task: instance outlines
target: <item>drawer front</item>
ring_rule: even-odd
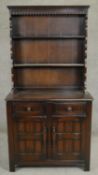
[[[86,103],[82,102],[84,103],[80,102],[82,103],[79,102],[75,103],[77,102],[69,103],[71,102],[67,103],[63,103],[57,102],[58,103],[54,103],[53,106],[53,115],[56,115],[54,114],[59,115],[63,114],[68,115],[83,115],[84,114],[85,116],[86,110]]]
[[[20,114],[24,114],[25,116],[28,115],[40,115],[44,114],[44,105],[40,103],[36,103],[35,101],[35,103],[27,102],[28,103],[22,102],[17,102],[19,103],[14,103],[13,106],[14,112]]]

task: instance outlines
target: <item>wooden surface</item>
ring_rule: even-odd
[[[6,98],[7,108],[8,137],[9,143],[9,165],[10,171],[15,171],[15,168],[21,166],[76,166],[83,167],[86,171],[90,169],[90,145],[91,127],[92,97],[89,92],[85,92],[86,71],[85,58],[86,60],[87,30],[87,16],[88,6],[13,6],[9,6],[10,14],[10,24],[11,40],[12,48],[11,46],[12,71],[13,88]]]
[[[37,88],[46,87],[51,88],[53,87],[58,88],[63,86],[67,87],[68,86],[74,88],[76,88],[75,87],[80,89],[83,88],[84,82],[83,83],[84,78],[82,74],[83,70],[83,68],[64,68],[43,68],[39,67],[41,68],[29,69],[31,68],[20,69],[22,68],[15,69],[14,74],[14,86],[17,87],[29,87],[27,88],[33,87]],[[81,75],[81,80],[80,78]]]
[[[13,7],[9,7],[11,15],[11,29],[12,49],[12,53],[13,65],[12,72],[14,87],[17,88],[41,88],[43,87],[48,88],[67,87],[70,89],[85,90],[86,70],[85,64],[86,54],[86,39],[87,15],[86,17],[88,6],[62,7],[64,6],[56,7],[51,6],[46,8],[42,7]],[[61,65],[63,65],[66,67],[61,68]]]
[[[12,90],[8,95],[6,98],[7,101],[24,101],[22,100],[26,101],[30,99],[31,101],[38,100],[63,100],[67,101],[65,100],[72,101],[70,100],[80,101],[78,100],[83,101],[92,101],[93,99],[89,92],[86,92],[84,93],[80,91],[70,91],[63,89],[59,90],[55,89],[40,89],[36,90],[38,89],[33,90],[31,89],[27,90],[22,89],[20,90]]]

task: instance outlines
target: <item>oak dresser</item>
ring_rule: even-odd
[[[87,34],[87,22],[88,6],[9,6],[10,16],[11,51],[12,65],[12,72],[13,88],[6,98],[8,131],[9,153],[9,163],[10,171],[15,171],[15,168],[26,166],[72,166],[83,167],[86,172],[90,169],[90,146],[91,130],[92,96],[86,91],[85,84],[86,80]]]

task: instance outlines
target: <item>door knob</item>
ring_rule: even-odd
[[[27,107],[27,111],[31,111],[32,110],[31,107]]]
[[[72,107],[70,106],[69,105],[67,109],[69,112],[72,111]]]

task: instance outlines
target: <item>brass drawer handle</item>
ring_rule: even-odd
[[[72,111],[72,107],[70,106],[69,105],[67,109],[70,113]]]
[[[27,111],[31,111],[33,109],[31,107],[27,107]]]

